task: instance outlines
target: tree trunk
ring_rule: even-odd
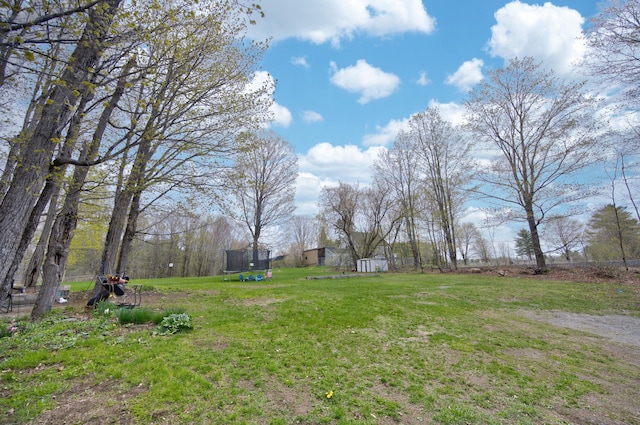
[[[103,249],[100,268],[98,274],[112,273],[112,267],[115,267],[118,250],[125,227],[126,220],[131,202],[132,195],[128,192],[124,190],[119,190],[116,195]]]
[[[20,151],[19,146],[19,142],[16,140],[10,140],[10,149],[7,156],[2,175],[0,177],[0,199],[2,199],[7,189],[10,185],[11,180],[11,176],[17,164]]]
[[[133,239],[137,230],[137,222],[140,212],[140,208],[141,198],[145,183],[145,174],[148,162],[151,156],[152,141],[155,134],[153,123],[153,118],[151,118],[142,137],[130,175],[123,193],[130,194],[131,198],[130,206],[128,209],[127,223],[119,253],[116,272],[120,274],[125,273],[128,265],[128,259]],[[157,116],[156,110],[151,116]],[[122,213],[127,215],[127,209]],[[120,207],[116,205],[113,210]]]
[[[417,238],[415,220],[413,216],[407,219],[408,234],[411,250],[413,258],[413,264],[414,270],[422,270],[422,261],[419,249],[419,246]]]
[[[112,22],[115,11],[121,0],[108,0],[99,11],[92,10],[89,14],[89,19],[69,61],[70,65],[66,67],[60,78],[60,83],[53,88],[42,106],[42,114],[32,136],[25,145],[23,151],[29,155],[22,155],[22,160],[16,168],[12,181],[0,206],[0,281],[3,285],[0,289],[0,299],[4,299],[10,290],[6,280],[39,192],[49,171],[49,165],[68,117],[77,101],[74,91],[82,91],[83,83],[88,80],[89,70],[95,66],[103,49],[102,42]]]
[[[618,241],[622,259],[624,266],[627,271],[629,270],[626,258],[626,255],[624,247],[624,242],[618,209],[614,201],[613,206],[616,224],[616,236]]]
[[[122,186],[124,171],[128,164],[128,157],[126,151],[123,155],[119,170],[116,194],[110,222],[106,237],[101,260],[101,269],[97,274],[103,274],[107,273],[109,267],[115,263],[116,255],[124,226],[126,214],[131,201],[131,195],[120,189]],[[136,65],[136,58],[132,57],[127,63],[122,70],[115,89],[109,100],[108,104],[102,113],[92,139],[92,148],[97,152],[110,117],[121,98],[124,92],[131,69]],[[99,286],[98,281],[95,286]]]
[[[116,270],[119,276],[123,275],[127,272],[129,253],[130,255],[131,246],[137,230],[137,222],[140,212],[140,206],[142,190],[138,190],[134,195],[129,210],[129,214],[127,218],[127,225],[122,239],[122,243],[120,248]]]
[[[51,310],[54,295],[63,278],[68,257],[69,250],[78,219],[78,211],[81,193],[90,169],[86,166],[82,167],[78,166],[74,170],[73,176],[61,213],[57,218],[53,226],[49,240],[48,249],[43,268],[43,283],[31,315],[32,321],[40,318]],[[102,138],[110,116],[117,105],[123,93],[127,74],[134,62],[130,62],[125,67],[114,92],[102,113],[90,142],[85,143],[79,156],[79,162],[92,161],[97,157]],[[76,138],[77,134],[73,131],[71,137]],[[88,98],[93,97],[89,93]],[[83,112],[79,108],[79,113]]]
[[[55,217],[57,204],[57,199],[60,192],[60,185],[66,171],[67,165],[50,166],[50,172],[45,181],[45,185],[31,213],[27,224],[22,236],[19,247],[14,257],[12,266],[6,277],[12,281],[27,249],[33,238],[40,223],[41,217],[47,204],[51,205],[50,211],[41,236],[42,241],[48,240],[52,224],[51,216]],[[70,123],[65,142],[59,154],[59,158],[70,159],[78,138],[82,121],[85,113],[85,109],[89,101],[93,99],[93,94],[86,87],[82,92],[81,100]],[[29,266],[35,269],[33,273],[37,281],[37,274],[42,264],[45,244],[37,246]],[[35,281],[30,281],[29,284],[35,285]],[[26,281],[24,286],[29,286]]]
[[[547,271],[546,261],[542,250],[537,227],[536,221],[531,207],[527,212],[527,219],[529,227],[531,234],[531,238],[536,264],[537,271],[543,273]]]
[[[46,219],[40,235],[39,240],[32,255],[26,270],[24,280],[24,287],[35,287],[37,283],[38,277],[42,269],[48,239],[56,217],[60,188],[59,184],[55,184],[54,191],[50,198],[48,210]],[[38,200],[38,204],[43,200],[41,194],[41,199]],[[33,211],[37,213],[37,206]],[[50,184],[48,180],[47,185]]]

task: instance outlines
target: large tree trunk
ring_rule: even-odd
[[[0,281],[3,285],[0,289],[0,301],[5,299],[10,289],[6,279],[17,251],[32,210],[49,170],[49,165],[55,150],[58,146],[59,137],[77,100],[74,91],[82,91],[83,82],[88,81],[89,72],[96,64],[103,49],[103,41],[111,24],[120,0],[109,0],[97,11],[92,9],[80,40],[70,58],[69,63],[60,77],[60,83],[53,88],[42,106],[42,114],[34,131],[23,149],[29,155],[22,155],[22,160],[16,168],[12,181],[0,206]]]
[[[14,258],[14,262],[8,276],[14,276],[24,255],[24,254],[34,235],[40,222],[40,217],[43,212],[45,205],[49,205],[46,219],[40,235],[40,239],[35,248],[28,265],[25,273],[24,282],[24,287],[35,287],[43,264],[46,247],[56,215],[60,188],[59,182],[54,179],[47,179],[44,189],[31,215],[27,228],[24,232],[18,252]]]
[[[255,233],[253,238],[252,257],[252,262],[253,266],[252,269],[255,270],[258,268],[259,260],[259,234]]]
[[[125,228],[126,220],[131,202],[132,194],[124,190],[119,190],[116,194],[113,208],[106,236],[101,259],[99,274],[111,273],[115,268],[118,250],[120,246],[121,239]],[[122,169],[126,166],[123,160]]]
[[[22,236],[19,247],[14,257],[13,264],[7,275],[7,279],[13,280],[26,251],[33,238],[40,223],[41,217],[47,204],[51,204],[50,213],[40,238],[45,241],[49,238],[52,224],[51,215],[55,216],[55,210],[57,206],[57,200],[60,190],[60,184],[64,177],[67,166],[63,164],[59,167],[51,166],[49,175],[46,179],[44,188],[38,199],[34,208],[31,213],[27,224]],[[84,88],[80,102],[70,123],[65,142],[59,154],[59,158],[70,159],[77,142],[86,106],[93,96],[90,90]],[[37,281],[37,271],[42,266],[44,246],[39,244],[36,248],[30,266],[36,269],[35,276]],[[29,286],[25,281],[25,286]]]
[[[132,200],[127,219],[127,225],[123,236],[118,258],[117,266],[116,268],[117,274],[121,276],[127,273],[129,257],[133,240],[137,231],[137,223],[140,212],[140,206],[142,191],[140,190],[135,193]]]
[[[62,281],[68,255],[68,247],[72,238],[74,229],[77,222],[77,212],[70,208],[71,201],[65,200],[65,205],[61,213],[57,218],[55,222],[50,236],[48,248],[43,267],[43,283],[38,294],[36,301],[31,313],[31,320],[37,320],[43,316],[51,310],[54,298],[60,282]]]
[[[546,261],[542,250],[536,222],[533,212],[531,207],[531,211],[527,210],[527,219],[531,235],[531,239],[536,262],[537,271],[543,273],[547,271]]]
[[[137,222],[140,212],[141,199],[145,184],[145,175],[148,163],[152,153],[152,144],[155,134],[155,130],[153,122],[154,118],[151,118],[148,123],[139,145],[135,160],[125,188],[123,192],[131,196],[130,207],[124,213],[126,216],[128,210],[127,223],[119,253],[116,272],[120,274],[124,274],[128,265],[128,259],[133,239],[137,230]],[[154,110],[151,117],[157,117],[157,110]],[[120,207],[115,204],[114,209]]]
[[[40,318],[51,310],[54,296],[65,272],[70,246],[77,223],[77,217],[80,195],[90,167],[76,167],[70,187],[60,214],[56,219],[52,228],[47,251],[43,267],[43,282],[35,305],[31,314],[32,321]],[[88,144],[80,155],[81,159],[91,158],[97,156],[98,144]]]
[[[58,203],[59,194],[57,192],[51,199],[43,228],[37,244],[27,266],[24,274],[23,283],[25,287],[35,287],[41,272],[48,241],[54,221],[56,217],[56,211]]]
[[[75,168],[65,202],[60,215],[56,220],[53,226],[43,269],[43,282],[42,287],[31,314],[32,319],[38,319],[51,310],[53,298],[58,286],[62,280],[66,267],[69,250],[78,219],[77,215],[81,193],[89,171],[89,166],[79,166]],[[98,156],[100,144],[108,123],[109,118],[120,100],[124,91],[127,75],[135,61],[131,60],[125,67],[114,91],[101,115],[90,142],[85,144],[79,156],[79,162],[91,162]]]

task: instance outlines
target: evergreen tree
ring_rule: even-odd
[[[526,257],[530,262],[533,258],[534,249],[533,248],[533,243],[531,235],[529,231],[524,228],[518,231],[516,241],[515,239],[516,249],[517,256]]]
[[[593,260],[598,261],[603,261],[620,260],[625,261],[629,258],[640,259],[640,225],[624,207],[617,207],[612,204],[609,204],[604,207],[596,211],[592,216],[587,225],[587,240],[588,244],[586,250]]]

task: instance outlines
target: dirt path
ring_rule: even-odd
[[[550,312],[541,313],[527,312],[525,315],[530,318],[552,324],[556,326],[574,329],[591,333],[616,341],[640,347],[640,318],[631,316],[617,315],[605,315],[601,316],[584,314],[571,313],[560,311],[552,311]]]

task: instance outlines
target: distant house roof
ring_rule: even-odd
[[[323,249],[328,250],[333,250],[336,248],[328,246],[326,247],[319,247],[305,250],[302,252],[307,252],[321,250]]]

